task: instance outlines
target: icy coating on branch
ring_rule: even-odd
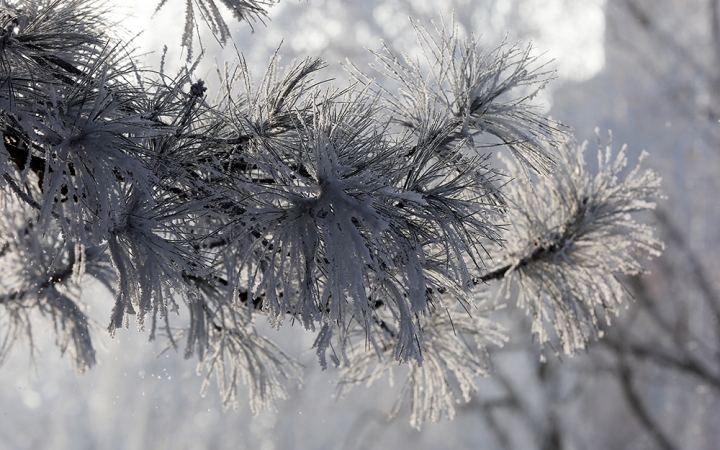
[[[4,1],[0,6],[0,186],[1,358],[20,335],[30,335],[35,320],[51,319],[61,348],[80,372],[97,363],[81,293],[82,281],[90,276],[106,286],[115,299],[108,328],[111,336],[133,319],[152,339],[162,335],[174,351],[183,339],[185,358],[196,356],[207,383],[214,374],[226,405],[238,408],[238,385],[248,384],[253,414],[286,396],[284,380],[301,381],[300,365],[253,327],[257,320],[268,320],[275,328],[291,321],[317,333],[314,345],[320,365],[340,367],[342,393],[356,383],[375,380],[400,361],[409,373],[394,413],[409,396],[414,427],[455,414],[454,401],[470,399],[477,376],[489,376],[486,346],[503,344],[502,329],[487,316],[499,305],[487,301],[482,283],[500,279],[506,292],[517,285],[518,300],[533,316],[532,330],[543,344],[552,340],[545,327],[549,322],[568,354],[576,351],[597,335],[597,314],[616,314],[623,290],[615,275],[641,273],[640,256],[657,256],[662,247],[649,227],[635,222],[629,214],[652,208],[660,183],[654,172],[634,170],[618,182],[625,161],[624,149],[612,160],[610,149],[600,157],[600,173],[593,178],[585,171],[581,148],[571,143],[567,127],[539,115],[530,100],[552,77],[524,47],[503,45],[493,50],[480,49],[475,38],[460,39],[453,23],[430,30],[415,24],[422,58],[398,57],[386,50],[377,54],[378,81],[352,67],[355,82],[340,88],[313,78],[326,64],[310,58],[280,69],[280,55],[274,55],[264,76],[256,84],[242,56],[218,69],[220,88],[212,99],[204,81],[194,77],[195,63],[172,75],[135,67],[131,50],[111,36],[100,1]],[[223,40],[228,37],[212,0],[187,3],[191,20],[196,5]],[[493,151],[507,148],[513,156],[509,176],[491,165]],[[265,2],[223,2],[243,18]]]
[[[587,144],[569,143],[559,148],[558,167],[551,176],[540,178],[531,185],[521,177],[517,166],[506,160],[511,175],[517,178],[505,190],[510,205],[509,223],[503,234],[505,244],[495,259],[501,265],[505,265],[501,291],[509,294],[513,285],[517,287],[518,304],[526,309],[532,318],[532,330],[541,345],[553,339],[546,329],[549,325],[560,340],[564,353],[571,354],[583,349],[590,339],[602,337],[598,327],[598,311],[609,326],[611,315],[618,315],[625,289],[616,275],[634,275],[644,272],[640,259],[660,256],[664,245],[654,237],[652,227],[635,221],[630,214],[655,209],[654,199],[660,197],[660,177],[651,169],[641,170],[640,164],[649,155],[643,151],[638,164],[621,179],[622,173],[627,164],[625,145],[613,156],[610,139],[604,150],[599,142],[597,156],[599,169],[595,177],[586,171],[584,157]]]

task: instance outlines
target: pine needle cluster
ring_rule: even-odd
[[[620,182],[625,154],[601,153],[599,174],[592,178],[585,170],[582,147],[572,144],[568,127],[542,116],[531,101],[552,77],[525,46],[514,45],[483,51],[473,37],[461,40],[453,23],[429,29],[415,24],[421,59],[379,51],[374,69],[383,83],[353,67],[354,82],[341,88],[315,80],[325,63],[311,58],[281,69],[277,54],[257,83],[242,57],[220,68],[220,88],[212,99],[191,64],[175,75],[135,67],[130,49],[111,35],[101,4],[92,0],[3,2],[0,8],[0,169],[2,173],[0,231],[2,355],[42,317],[54,324],[59,346],[81,373],[97,362],[81,295],[83,279],[91,277],[103,283],[115,298],[108,329],[111,334],[133,322],[153,339],[161,333],[173,350],[184,343],[184,356],[199,358],[198,371],[216,379],[227,405],[237,407],[238,385],[249,384],[251,408],[255,413],[286,395],[283,380],[301,380],[300,365],[254,328],[255,320],[268,320],[276,328],[293,321],[318,334],[315,343],[320,365],[340,367],[342,389],[380,377],[400,361],[410,370],[400,399],[410,396],[413,426],[454,414],[455,397],[469,401],[477,376],[489,376],[486,345],[501,345],[506,338],[488,315],[500,302],[488,300],[486,283],[499,279],[506,292],[516,285],[519,301],[533,317],[533,331],[543,345],[556,339],[568,354],[581,349],[598,334],[598,318],[616,314],[624,292],[616,276],[643,271],[638,256],[658,256],[661,246],[648,226],[635,222],[631,214],[653,208],[660,181],[653,171],[634,169]],[[196,8],[222,41],[231,37],[213,0],[190,2],[184,46],[191,42]],[[264,1],[223,1],[239,19],[262,18]],[[509,150],[508,172],[492,165],[492,156],[500,148]]]

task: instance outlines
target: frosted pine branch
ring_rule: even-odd
[[[422,346],[423,364],[413,361],[408,364],[408,373],[389,418],[396,416],[405,401],[410,403],[410,425],[419,430],[427,419],[437,423],[444,415],[451,419],[455,416],[455,403],[470,402],[472,393],[478,391],[474,380],[479,376],[491,377],[485,346],[490,345],[501,346],[507,339],[501,327],[484,317],[491,311],[480,301],[479,308],[470,314],[461,308],[450,309],[440,308],[433,311],[421,320],[425,338]],[[348,355],[348,361],[342,370],[339,382],[339,393],[344,396],[354,385],[363,383],[369,385],[386,375],[393,377],[393,370],[399,370],[392,354],[392,336],[396,331],[384,325],[384,338],[371,347],[358,342],[354,348],[359,349]]]
[[[617,315],[625,294],[617,275],[634,275],[643,272],[642,258],[659,256],[664,245],[653,236],[653,229],[634,220],[631,215],[655,208],[654,199],[659,198],[660,177],[650,169],[641,171],[640,164],[648,155],[643,151],[639,163],[621,181],[620,176],[627,163],[624,146],[614,157],[610,143],[598,149],[599,172],[593,177],[586,171],[584,158],[585,146],[571,143],[558,148],[558,168],[551,176],[539,179],[532,185],[522,177],[518,168],[509,161],[505,161],[512,176],[516,177],[507,190],[509,209],[508,226],[504,231],[504,248],[498,250],[495,259],[500,268],[485,274],[480,280],[503,278],[503,292],[509,292],[514,284],[517,288],[519,305],[527,309],[532,318],[532,331],[542,344],[552,341],[547,326],[557,335],[565,353],[571,354],[585,347],[589,339],[599,338],[598,313],[609,323],[612,315]]]
[[[532,47],[528,45],[524,49],[518,44],[511,46],[502,45],[492,50],[481,50],[475,36],[460,40],[456,24],[442,22],[431,31],[421,25],[413,23],[423,59],[413,58],[405,53],[398,57],[386,46],[384,52],[376,53],[376,70],[399,86],[397,94],[379,86],[393,121],[415,132],[419,140],[433,139],[443,134],[442,148],[450,147],[458,142],[470,150],[482,150],[493,143],[483,138],[483,134],[493,136],[509,149],[521,164],[521,168],[548,171],[552,168],[552,156],[545,151],[545,144],[557,145],[568,139],[569,130],[559,122],[540,116],[531,101],[553,77],[553,72],[544,70],[537,57],[531,56]]]
[[[3,274],[0,284],[0,299],[3,311],[3,340],[0,349],[0,360],[4,359],[13,341],[23,335],[27,335],[28,341],[32,342],[32,328],[30,324],[35,312],[53,323],[58,345],[63,353],[67,353],[76,370],[81,373],[95,365],[96,356],[91,339],[89,321],[80,298],[82,270],[99,278],[109,278],[113,276],[108,260],[103,257],[100,249],[85,250],[82,246],[70,247],[59,236],[59,229],[46,230],[38,225],[38,212],[29,208],[9,197],[7,191],[2,191],[2,214],[0,218],[0,270]],[[86,264],[84,260],[89,257],[92,261]]]
[[[505,46],[483,51],[474,37],[462,41],[454,24],[429,30],[415,23],[422,58],[398,57],[388,50],[377,54],[377,69],[386,80],[376,82],[355,69],[356,82],[343,87],[317,81],[325,63],[312,57],[281,69],[277,52],[264,75],[255,81],[242,55],[218,69],[220,86],[215,96],[195,74],[197,62],[174,75],[136,68],[125,45],[111,38],[99,3],[87,0],[60,2],[31,0],[3,2],[0,8],[0,203],[1,326],[0,361],[18,337],[30,334],[37,312],[54,324],[58,345],[81,372],[97,361],[81,299],[82,280],[93,277],[113,294],[115,304],[108,328],[111,334],[133,321],[152,338],[163,335],[174,350],[184,341],[184,357],[198,357],[200,373],[216,378],[226,406],[237,406],[239,383],[248,384],[253,413],[287,395],[283,382],[300,380],[300,366],[253,326],[256,320],[268,320],[276,328],[291,320],[316,333],[315,347],[321,365],[340,367],[343,391],[353,383],[374,380],[399,362],[408,365],[408,378],[400,398],[410,397],[412,426],[454,414],[455,399],[468,400],[476,388],[474,377],[488,375],[485,345],[500,345],[504,340],[483,299],[480,283],[500,280],[506,293],[516,285],[520,302],[533,315],[533,331],[544,345],[555,332],[567,353],[575,352],[598,334],[598,317],[617,313],[623,291],[616,275],[642,272],[641,256],[657,256],[663,246],[631,214],[653,208],[660,180],[652,171],[633,170],[620,182],[626,157],[601,151],[599,174],[593,178],[584,170],[583,147],[568,143],[568,128],[541,116],[531,100],[553,76],[523,46]],[[187,1],[187,27],[182,43],[190,47],[197,18],[203,19],[222,42],[230,36],[214,0]],[[263,18],[265,1],[222,1],[241,19]],[[492,165],[497,147],[511,151],[510,176]],[[180,328],[175,315],[189,316]]]

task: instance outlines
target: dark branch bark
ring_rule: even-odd
[[[709,5],[710,9],[711,29],[716,59],[717,57],[717,63],[720,64],[720,0],[711,0]]]
[[[559,242],[546,246],[542,246],[536,247],[532,253],[521,260],[518,264],[514,266],[516,268],[523,267],[540,260],[546,256],[560,250],[563,246],[564,239],[560,239]],[[472,280],[476,284],[485,283],[487,282],[504,278],[513,267],[513,265],[508,264],[485,274]]]
[[[713,288],[706,273],[704,266],[699,260],[695,253],[690,247],[681,231],[664,211],[658,210],[655,214],[667,233],[668,237],[677,244],[686,255],[690,268],[689,272],[695,277],[698,285],[705,297],[709,306],[720,321],[720,299]]]
[[[608,338],[598,341],[617,352],[626,352],[638,358],[652,361],[653,363],[694,376],[710,385],[714,388],[720,391],[720,375],[714,373],[699,362],[691,358],[686,354],[681,357],[669,354],[662,350],[654,347],[645,346],[626,342],[626,338],[622,343],[608,337]]]
[[[639,395],[633,385],[633,373],[622,355],[620,355],[619,368],[619,381],[628,404],[639,420],[656,441],[663,450],[679,450],[668,438],[646,409]]]

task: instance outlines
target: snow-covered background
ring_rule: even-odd
[[[550,401],[544,370],[555,371],[554,399],[572,396],[574,380],[588,370],[602,372],[602,367],[573,360],[539,369],[535,354],[524,350],[530,344],[530,331],[518,329],[508,349],[496,357],[500,382],[482,382],[476,399],[458,408],[458,417],[414,431],[407,423],[407,412],[390,422],[384,420],[394,401],[394,387],[385,379],[367,389],[357,388],[345,399],[336,399],[332,370],[321,373],[310,348],[314,338],[300,329],[285,326],[277,340],[306,366],[306,383],[301,389],[289,388],[290,398],[254,419],[247,408],[225,412],[213,387],[204,398],[199,395],[202,379],[195,374],[195,362],[171,351],[158,357],[163,343],[147,343],[147,336],[130,328],[111,340],[104,331],[112,303],[103,290],[89,285],[85,294],[96,323],[100,366],[79,378],[60,356],[48,333],[35,329],[38,353],[31,363],[26,346],[19,345],[0,371],[0,449],[164,449],[238,449],[483,448],[657,448],[652,436],[633,431],[637,427],[616,388],[602,376],[588,386],[580,402]],[[612,0],[412,0],[284,0],[272,8],[267,26],[236,23],[228,16],[235,43],[221,50],[207,32],[202,37],[206,55],[198,73],[212,84],[214,68],[241,51],[259,78],[278,45],[285,61],[317,55],[331,63],[326,75],[342,85],[346,58],[361,67],[373,60],[365,48],[378,48],[382,40],[398,51],[413,52],[415,38],[407,16],[424,23],[454,14],[461,26],[475,31],[487,45],[530,39],[559,77],[539,100],[555,118],[575,127],[578,139],[594,139],[594,127],[613,128],[616,144],[628,142],[632,161],[643,148],[652,152],[651,163],[663,173],[668,199],[661,208],[682,229],[685,245],[710,275],[711,291],[720,292],[717,257],[709,249],[718,249],[720,204],[713,193],[720,192],[717,174],[720,152],[712,143],[719,124],[702,114],[714,108],[720,64],[710,65],[704,44],[715,31],[697,25],[705,16],[683,17],[691,8],[682,1],[638,2]],[[648,373],[651,406],[680,448],[714,448],[720,433],[718,406],[707,385],[681,374],[679,382],[664,373]],[[148,54],[144,64],[157,68],[163,45],[168,45],[167,68],[180,67],[186,58],[179,46],[184,17],[183,1],[171,0],[153,17],[158,0],[124,0],[115,2],[129,34],[141,33],[134,42]],[[699,295],[691,280],[686,290],[658,279],[658,288],[685,305],[686,314],[702,323],[703,309],[693,308]],[[491,401],[509,388],[507,383],[519,389],[517,397],[526,416],[489,413]],[[536,436],[555,421],[563,437],[542,443]],[[627,13],[628,4],[639,4],[649,16],[646,28],[641,15]],[[505,442],[495,427],[512,431]]]

